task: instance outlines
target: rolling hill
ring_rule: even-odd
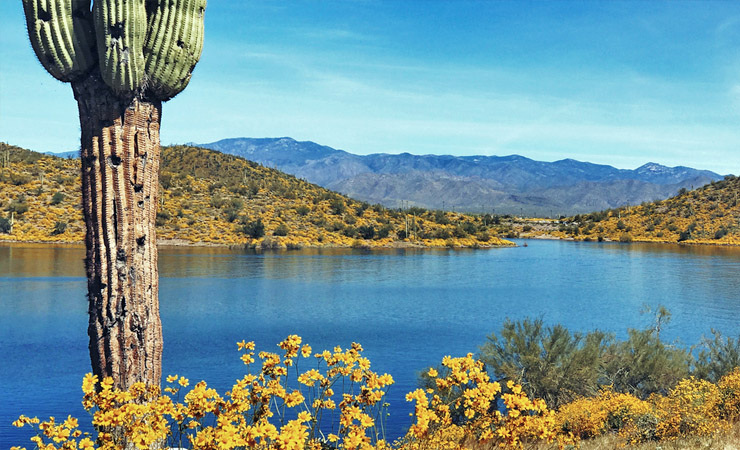
[[[566,237],[582,240],[601,240],[680,243],[691,244],[740,245],[740,177],[728,176],[693,190],[681,190],[679,194],[666,200],[647,203],[632,207],[624,207],[570,217],[558,224],[551,224],[549,232],[546,228],[530,226],[530,230],[525,231],[520,228],[524,236],[535,236],[544,231],[559,237]]]
[[[354,200],[292,176],[238,157],[192,146],[175,146],[162,148],[159,209],[157,216],[157,235],[160,243],[240,245],[262,248],[297,248],[307,246],[387,247],[400,246],[494,246],[511,244],[496,236],[508,230],[492,224],[491,218],[424,210],[419,208],[399,211]],[[7,144],[0,144],[0,241],[51,242],[82,243],[84,234],[80,198],[79,162],[78,158],[61,158],[34,152]]]

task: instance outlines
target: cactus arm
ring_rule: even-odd
[[[149,90],[158,99],[167,100],[173,97],[183,90],[189,82],[191,74],[201,55],[203,46],[204,26],[204,14],[207,0],[173,0],[165,2],[160,2],[150,11],[148,36],[144,51],[146,59],[146,69]]]
[[[144,78],[144,66],[143,47],[146,36],[146,12],[144,0],[95,0],[93,4],[93,14],[97,43],[97,48],[101,75],[106,84],[115,92],[120,95],[133,95],[141,88]]]
[[[91,40],[92,28],[84,13],[85,7],[89,8],[89,0],[23,0],[23,4],[29,37],[36,56],[47,71],[54,77],[63,82],[70,82],[86,74],[95,63]]]

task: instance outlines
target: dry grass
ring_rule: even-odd
[[[583,450],[740,450],[740,423],[736,423],[730,429],[710,436],[694,437],[688,437],[676,440],[644,443],[632,445],[627,445],[624,440],[613,434],[582,441],[576,449]],[[547,444],[537,443],[523,446],[525,450],[558,450],[558,444]],[[466,442],[464,447],[473,450],[500,450],[494,445],[476,445],[471,442]]]

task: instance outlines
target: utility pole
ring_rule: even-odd
[[[10,224],[10,233],[12,236],[13,232],[14,222],[14,218],[15,212],[13,211],[11,211]]]

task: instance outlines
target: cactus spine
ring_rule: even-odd
[[[144,65],[143,46],[146,35],[146,12],[144,0],[96,0],[93,5],[93,14],[100,71],[104,81],[117,93],[124,95],[138,91],[141,87],[144,79]]]
[[[89,0],[24,0],[23,4],[27,23],[27,28],[32,46],[39,60],[46,70],[54,77],[63,82],[69,82],[82,76],[92,68],[96,61],[94,54],[93,30],[90,21]]]
[[[23,0],[29,37],[38,59],[50,74],[61,81],[70,82],[78,104],[81,132],[81,158],[83,210],[86,227],[86,267],[88,282],[90,356],[94,373],[101,378],[111,375],[117,387],[126,389],[138,381],[159,385],[161,374],[162,336],[158,305],[158,283],[155,220],[158,201],[158,176],[160,152],[159,129],[162,102],[174,97],[186,87],[202,50],[206,0]]]
[[[206,4],[206,0],[174,0],[157,4],[157,8],[150,15],[149,25],[150,33],[147,39],[144,51],[146,58],[146,71],[150,84],[149,88],[159,98],[164,100],[174,97],[186,87],[190,80],[192,71],[199,59],[202,51],[204,30],[203,19]]]

